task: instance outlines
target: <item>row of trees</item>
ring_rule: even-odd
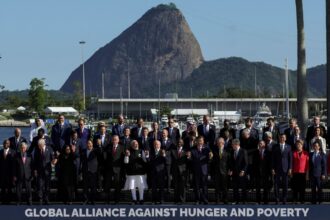
[[[59,91],[51,90],[47,90],[47,85],[45,82],[45,78],[33,78],[30,82],[30,86],[28,90],[18,91],[7,91],[4,86],[0,85],[0,109],[14,109],[20,106],[28,107],[26,108],[31,112],[37,112],[38,114],[42,114],[46,106],[72,106],[80,112],[83,110],[83,106],[82,87],[80,82],[74,82],[74,94],[66,94]]]

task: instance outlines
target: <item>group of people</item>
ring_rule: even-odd
[[[313,125],[309,127],[306,135],[301,135],[295,119],[290,120],[289,127],[282,134],[276,126],[273,118],[269,118],[261,135],[253,126],[253,121],[250,117],[245,120],[245,128],[239,131],[230,127],[228,119],[224,121],[224,126],[218,134],[214,125],[210,124],[210,116],[203,116],[203,123],[197,126],[193,123],[188,123],[186,130],[181,133],[175,125],[175,121],[170,117],[167,127],[160,129],[158,122],[153,122],[151,130],[144,126],[143,118],[139,118],[134,127],[126,126],[124,116],[120,115],[110,134],[103,122],[99,124],[97,132],[93,134],[84,124],[84,119],[78,119],[78,128],[74,129],[65,119],[64,115],[60,114],[49,136],[37,118],[36,125],[31,132],[30,141],[23,137],[19,128],[15,129],[14,136],[3,141],[3,148],[0,152],[0,174],[1,200],[3,204],[8,204],[14,199],[13,191],[15,187],[17,205],[23,202],[23,188],[27,204],[32,205],[32,191],[34,187],[40,204],[49,204],[49,195],[52,176],[55,172],[58,194],[65,204],[70,204],[75,200],[78,183],[83,182],[83,204],[95,204],[96,195],[102,192],[105,196],[105,202],[109,204],[112,199],[115,204],[120,203],[122,190],[131,190],[132,204],[144,204],[144,191],[151,189],[153,205],[164,203],[164,193],[174,191],[174,203],[179,204],[185,203],[187,190],[193,187],[196,204],[208,204],[208,184],[214,184],[216,204],[228,202],[228,188],[233,187],[233,204],[247,202],[247,192],[256,190],[256,203],[268,204],[271,190],[273,187],[275,202],[286,204],[288,197],[289,179],[293,194],[293,202],[305,203],[305,191],[307,178],[311,183],[313,204],[322,202],[322,187],[327,175],[326,130],[320,123],[320,117],[314,117]],[[303,141],[302,136],[307,136]]]

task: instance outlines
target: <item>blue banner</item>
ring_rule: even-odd
[[[200,219],[213,219],[217,218],[226,219],[274,219],[298,219],[329,220],[329,215],[330,205],[269,205],[265,206],[249,205],[236,206],[220,205],[208,205],[202,206],[184,205],[180,206],[166,205],[152,206],[146,205],[140,206],[118,205],[107,205],[84,206],[74,205],[70,206],[60,205],[52,205],[48,206],[0,206],[1,219],[8,220],[37,219],[41,218],[44,219],[95,219],[121,218],[130,219],[181,219],[189,218]]]

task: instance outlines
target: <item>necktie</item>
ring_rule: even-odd
[[[173,128],[170,128],[170,136],[172,136],[172,134]]]
[[[181,158],[181,156],[182,150],[180,148],[178,152],[178,157]]]
[[[234,153],[234,159],[236,160],[238,152],[237,149]]]
[[[283,154],[284,149],[284,145],[282,143],[281,147],[281,151]]]
[[[26,156],[24,155],[22,158],[23,164],[25,164],[26,160]]]
[[[118,148],[114,146],[113,149],[113,156],[117,155],[116,154],[116,148]]]
[[[222,149],[220,149],[219,152],[220,159],[222,159]]]

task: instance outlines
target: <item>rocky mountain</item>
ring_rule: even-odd
[[[97,51],[85,63],[86,91],[87,95],[96,95],[101,96],[102,80],[102,72],[104,72],[105,96],[119,98],[121,87],[123,97],[128,97],[128,79],[130,79],[130,97],[144,97],[150,86],[157,85],[159,80],[163,83],[169,83],[179,80],[183,80],[190,76],[193,70],[199,67],[203,63],[203,58],[200,46],[190,29],[188,24],[181,12],[176,8],[174,4],[168,5],[160,5],[149,10],[136,22],[112,41]],[[82,82],[82,66],[79,67],[73,71],[62,87],[60,91],[69,92],[74,92],[74,81]]]
[[[128,97],[128,87],[130,83],[130,98],[158,98],[159,84],[162,98],[168,93],[178,93],[179,97],[259,97],[283,97],[284,69],[261,62],[253,62],[237,57],[223,58],[211,61],[204,61],[200,47],[181,12],[172,4],[167,5],[160,5],[149,10],[136,22],[112,41],[94,53],[85,63],[86,85],[86,96],[102,96],[102,71],[104,74],[105,98],[119,98],[121,87],[123,99]],[[307,74],[310,97],[324,97],[326,92],[326,65],[322,65],[308,69]],[[73,93],[75,81],[82,82],[82,66],[78,66],[71,74],[61,89],[62,92]],[[289,70],[289,84],[291,97],[296,95],[296,71]],[[257,92],[255,92],[255,73],[256,75]]]

